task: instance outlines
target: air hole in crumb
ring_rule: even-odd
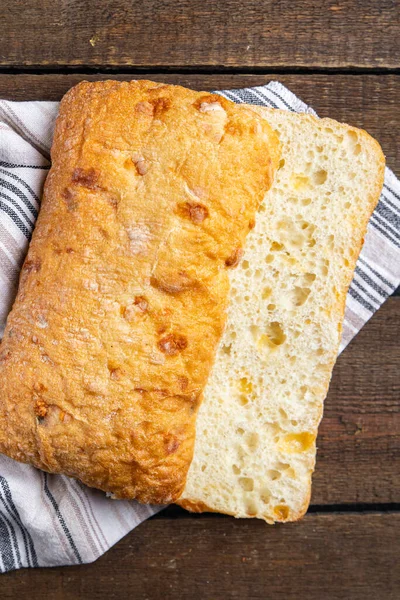
[[[207,466],[206,465],[202,465],[201,470],[203,472],[206,470]]]
[[[351,130],[350,130],[346,132],[346,140],[349,144],[350,145],[355,145],[358,141],[358,135],[355,131]]]
[[[246,512],[248,516],[252,517],[257,515],[257,508],[255,504],[255,502],[250,500],[250,501],[247,502],[246,508]]]
[[[308,272],[304,275],[305,282],[310,285],[311,284],[313,283],[316,278],[316,276],[314,273]]]
[[[251,325],[250,327],[250,331],[254,341],[256,342],[258,340],[260,333],[260,329],[259,327],[255,325]]]
[[[250,381],[245,377],[244,377],[239,380],[239,388],[241,392],[248,394],[252,393],[253,389],[253,385],[251,381]]]
[[[274,311],[276,309],[276,305],[272,303],[267,305],[267,310],[270,311]]]
[[[314,183],[317,185],[321,185],[326,182],[327,176],[327,171],[322,169],[314,173],[313,178]]]
[[[305,198],[301,200],[301,202],[303,206],[307,206],[311,204],[311,198]]]
[[[315,439],[315,435],[309,432],[303,432],[299,433],[291,433],[285,436],[281,441],[279,445],[283,451],[290,453],[299,453],[304,452],[311,448],[314,443]]]
[[[240,474],[241,470],[238,466],[234,464],[233,466],[232,464],[232,470],[235,475],[236,475]]]
[[[261,490],[260,497],[262,502],[266,504],[267,504],[270,502],[271,496],[270,490],[268,488],[264,488]]]
[[[249,261],[245,260],[243,260],[241,265],[242,267],[242,269],[247,270],[249,267]]]
[[[280,408],[279,411],[279,413],[282,418],[282,419],[286,420],[288,417],[287,413],[286,412],[283,408]]]
[[[262,299],[264,300],[268,299],[271,295],[272,293],[272,289],[268,287],[265,287],[263,290],[262,295]]]
[[[274,256],[271,254],[270,254],[266,256],[265,261],[268,264],[272,263],[274,259]]]
[[[350,208],[351,204],[350,202],[346,202],[344,205],[344,206],[346,209]]]
[[[267,471],[267,476],[273,481],[280,479],[281,475],[282,474],[278,471],[273,469]]]
[[[259,327],[256,337],[257,344],[258,348],[263,348],[268,346],[273,347],[282,345],[286,340],[286,336],[284,332],[280,323],[276,321],[269,324],[266,329],[266,333],[259,335]]]
[[[271,322],[270,326],[268,328],[268,335],[271,341],[274,345],[280,345],[284,343],[286,339],[286,336],[280,323],[278,322]]]
[[[285,164],[285,159],[282,159],[279,161],[278,170],[282,169]]]
[[[272,242],[270,250],[273,251],[279,251],[283,249],[284,248],[283,244],[276,242]]]
[[[288,518],[289,514],[289,509],[287,506],[283,505],[278,505],[274,507],[274,512],[276,516],[279,520],[285,520]]]
[[[244,429],[239,427],[239,429],[238,427],[236,431],[239,435],[243,435],[245,432],[245,430]]]
[[[240,477],[239,479],[239,483],[243,490],[247,492],[252,492],[254,489],[254,481],[252,478],[246,477]]]
[[[293,291],[292,293],[293,299],[293,303],[295,307],[299,307],[303,305],[306,301],[311,291],[310,288],[295,286]]]
[[[290,464],[286,463],[280,463],[280,462],[276,464],[277,468],[280,472],[288,470],[290,468]]]
[[[246,442],[250,450],[254,451],[258,446],[259,442],[259,436],[257,433],[253,432],[254,433],[249,433],[246,439]]]
[[[306,190],[310,188],[310,182],[309,177],[303,174],[294,174],[291,179],[292,185],[295,190],[298,191]]]

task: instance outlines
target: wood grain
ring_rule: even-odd
[[[387,158],[388,165],[396,170],[400,161],[400,139],[398,134],[400,127],[399,99],[400,95],[400,77],[392,75],[379,76],[373,75],[278,75],[213,75],[197,74],[193,75],[143,74],[139,77],[146,77],[154,80],[184,85],[198,90],[203,89],[208,90],[263,85],[274,79],[278,79],[306,102],[312,105],[321,116],[328,116],[366,129],[380,142]],[[128,80],[140,76],[115,75],[101,73],[96,75],[75,74],[61,75],[0,75],[0,98],[7,98],[11,100],[59,100],[68,89],[84,79],[93,80],[112,78]]]
[[[18,598],[64,600],[133,599],[137,600],[202,599],[223,600],[239,598],[247,600],[298,600],[304,598],[308,600],[399,600],[400,572],[398,558],[400,551],[400,513],[367,514],[310,514],[302,521],[291,525],[271,527],[254,520],[237,520],[227,517],[154,518],[141,525],[96,562],[86,566],[14,572],[2,578],[2,600],[9,600]]]
[[[398,342],[400,334],[400,298],[390,298],[365,326],[339,358],[335,366],[329,393],[325,403],[324,417],[319,432],[318,442],[317,465],[313,480],[312,504],[368,503],[381,502],[400,502],[400,348]]]
[[[41,0],[26,3],[22,0],[16,0],[7,4],[0,17],[0,65],[43,67],[87,65],[91,66],[214,67],[238,67],[261,68],[274,67],[355,68],[393,69],[400,67],[399,2],[391,0],[321,0],[314,2],[307,0],[246,0],[246,2],[205,0],[145,0],[129,2],[125,0],[102,1],[88,0]]]

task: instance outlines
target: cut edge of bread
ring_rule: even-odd
[[[357,214],[357,228],[356,241],[348,245],[352,252],[352,260],[346,274],[342,281],[340,299],[336,306],[336,317],[340,333],[346,305],[347,292],[350,285],[357,260],[363,244],[369,219],[378,201],[384,178],[385,158],[378,142],[373,138],[366,131],[325,118],[321,119],[307,114],[293,114],[278,110],[261,107],[248,106],[253,110],[268,120],[273,128],[279,133],[279,128],[274,121],[278,114],[282,119],[295,119],[304,124],[308,122],[311,126],[323,127],[334,130],[353,132],[357,140],[362,140],[363,151],[369,150],[370,160],[374,163],[375,175],[369,183],[369,189],[367,197],[363,198],[363,209],[361,214]],[[247,514],[229,509],[228,502],[210,502],[205,496],[202,489],[196,492],[196,486],[190,488],[192,492],[186,493],[186,488],[178,503],[184,508],[193,512],[221,512],[237,517],[255,517],[262,518],[270,523],[296,521],[302,518],[306,512],[310,502],[311,494],[311,479],[315,464],[316,445],[314,440],[314,461],[310,469],[307,485],[302,491],[302,500],[296,510],[289,510],[287,514],[274,516],[274,518],[260,514]],[[327,393],[340,342],[340,334],[332,346],[331,357],[329,363],[328,375],[319,393],[322,400],[318,408],[313,415],[313,429],[316,438],[318,428],[323,412],[323,402]],[[193,472],[196,468],[196,449],[201,442],[201,436],[195,448],[194,460],[188,476],[187,484],[193,480]],[[207,410],[207,389],[206,387],[204,403],[200,410],[200,418]],[[274,190],[274,185],[264,201],[268,202],[269,197],[273,196]],[[281,157],[285,157],[285,143],[283,143],[283,152]],[[218,353],[214,370],[218,368]],[[236,276],[234,272],[230,281],[234,281]],[[221,446],[220,451],[225,451]],[[225,342],[223,338],[221,345]]]

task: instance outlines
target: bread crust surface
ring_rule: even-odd
[[[272,182],[279,142],[265,120],[219,96],[146,81],[81,83],[63,97],[52,146],[52,167],[47,179],[40,213],[21,275],[17,297],[8,319],[0,353],[0,452],[53,473],[62,473],[123,498],[161,504],[171,502],[181,495],[193,452],[196,414],[225,321],[229,285],[228,272],[238,261],[257,208]]]

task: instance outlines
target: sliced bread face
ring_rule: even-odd
[[[260,208],[255,227],[247,238],[245,254],[238,268],[231,273],[230,305],[227,324],[197,418],[195,451],[184,492],[178,503],[192,511],[212,510],[240,517],[259,517],[270,523],[298,520],[306,511],[310,500],[311,478],[315,463],[317,430],[338,350],[347,292],[366,230],[368,220],[378,200],[384,177],[384,157],[378,143],[363,131],[330,120],[276,110],[251,107],[266,118],[279,135],[282,146],[282,158],[275,182]]]

